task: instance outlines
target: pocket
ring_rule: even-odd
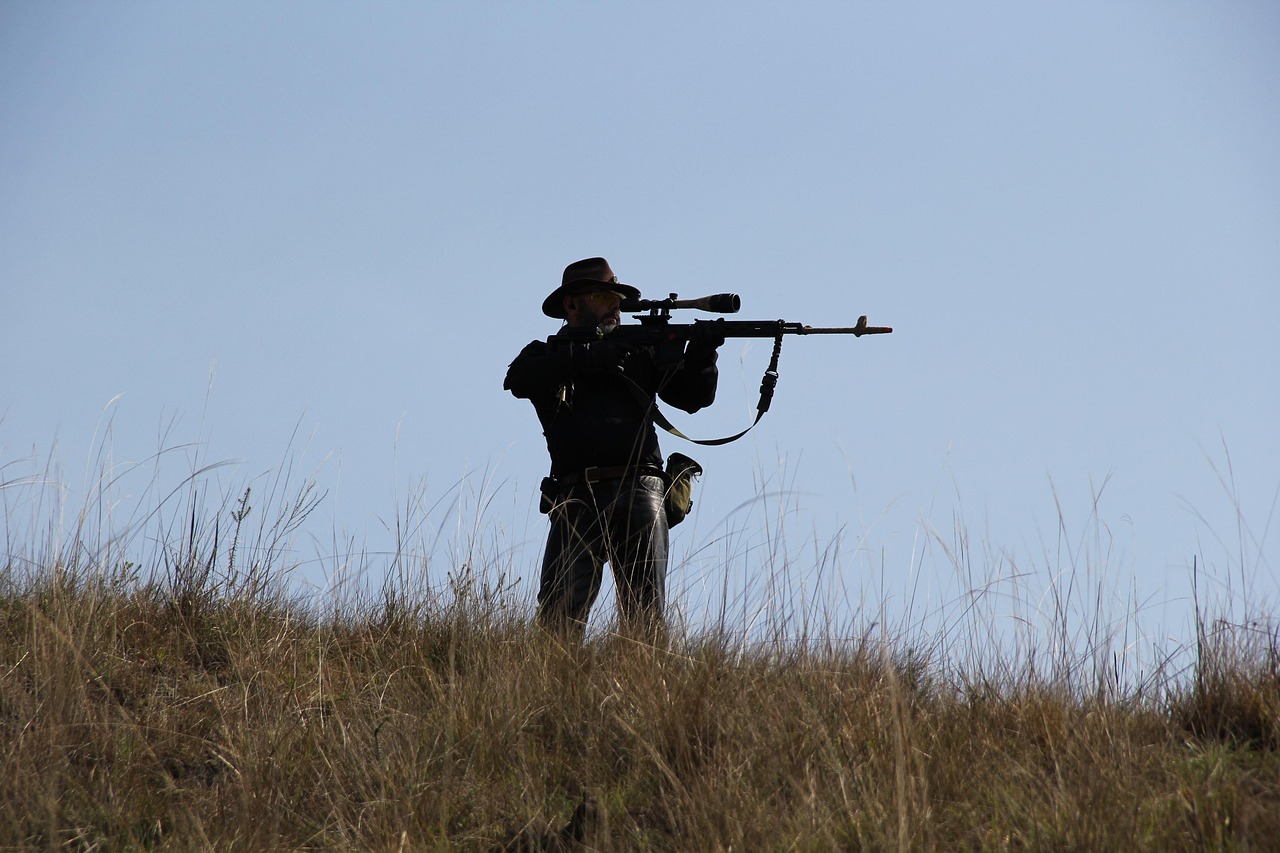
[[[666,467],[667,485],[664,506],[668,527],[674,527],[683,521],[688,515],[693,505],[692,494],[694,478],[703,473],[702,467],[694,460],[680,453],[672,453],[668,458]]]

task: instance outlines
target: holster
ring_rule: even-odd
[[[558,498],[560,489],[559,484],[555,477],[549,476],[543,478],[540,484],[540,492],[539,511],[543,514],[549,514],[554,506]]]

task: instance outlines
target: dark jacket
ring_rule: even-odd
[[[715,347],[690,344],[681,363],[667,370],[656,365],[652,348],[616,344],[607,337],[599,338],[593,329],[563,328],[550,346],[547,340],[533,341],[524,348],[509,367],[503,386],[515,396],[532,402],[541,423],[551,459],[551,474],[563,475],[594,467],[649,465],[661,468],[663,462],[652,418],[652,401],[655,397],[690,414],[714,402],[718,374]]]

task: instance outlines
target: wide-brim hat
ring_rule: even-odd
[[[619,282],[606,260],[600,256],[574,262],[567,266],[564,271],[561,284],[543,301],[542,312],[552,318],[563,319],[567,317],[563,304],[563,297],[567,294],[575,294],[601,290],[619,293],[626,300],[638,300],[641,292],[633,286]]]

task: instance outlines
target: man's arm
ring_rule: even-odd
[[[517,398],[528,399],[555,393],[568,379],[572,370],[571,358],[569,351],[551,351],[545,341],[537,340],[528,344],[517,356],[509,366],[503,386]]]
[[[579,374],[596,374],[621,373],[632,349],[625,344],[583,335],[576,339],[570,335],[553,346],[544,341],[534,341],[527,345],[509,366],[503,387],[519,398],[532,399],[544,394],[553,394]]]
[[[723,338],[707,340],[695,338],[688,344],[681,366],[666,377],[659,387],[659,397],[666,402],[691,414],[713,403],[718,382],[717,349],[723,342]]]

